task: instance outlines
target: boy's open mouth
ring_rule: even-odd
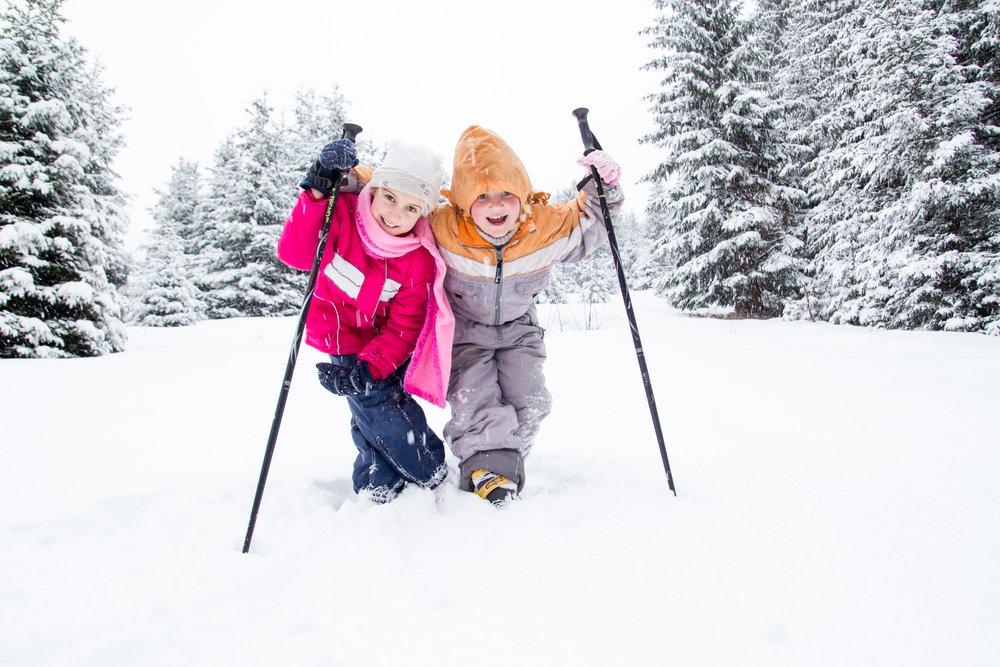
[[[497,226],[502,226],[506,222],[508,215],[504,215],[502,216],[498,216],[486,217],[487,221],[492,225]]]

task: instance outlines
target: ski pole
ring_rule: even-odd
[[[242,552],[246,554],[249,550],[257,517],[287,398],[305,326],[306,319],[317,280],[320,265],[324,249],[326,245],[333,213],[339,192],[337,188],[340,178],[334,178],[335,186],[327,205],[317,248],[306,291],[301,307],[295,335],[290,351],[280,392],[273,419],[251,512]],[[345,122],[343,129],[343,137],[353,142],[362,130],[360,126]]]
[[[596,167],[591,166],[591,174],[596,186],[603,216],[609,239],[613,262],[616,270],[642,378],[665,472],[670,490],[677,496],[664,442],[664,439],[637,324],[621,261],[619,248],[616,239],[602,181]],[[590,129],[587,117],[589,110],[585,108],[577,108],[572,113],[577,119],[585,149],[584,155],[602,148]]]

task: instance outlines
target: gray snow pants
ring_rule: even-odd
[[[442,432],[452,451],[460,461],[460,486],[466,490],[472,490],[471,473],[480,468],[506,476],[517,484],[519,491],[523,488],[525,479],[523,458],[528,454],[541,423],[551,410],[551,396],[545,386],[542,366],[546,356],[542,328],[534,323],[529,313],[516,320],[501,326],[484,325],[457,317],[448,399],[453,414]]]

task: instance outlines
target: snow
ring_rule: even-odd
[[[29,103],[26,108],[23,118],[19,122],[26,127],[44,127],[46,123],[53,122],[61,125],[70,121],[70,115],[64,102],[60,100],[42,100]]]
[[[804,322],[707,320],[682,317],[647,292],[632,295],[679,496],[669,494],[622,305],[610,303],[599,331],[572,330],[552,320],[556,309],[541,308],[550,355],[545,371],[556,403],[529,458],[524,500],[503,511],[449,486],[439,511],[430,492],[412,488],[386,507],[357,498],[350,489],[352,453],[346,404],[321,389],[311,368],[322,356],[305,347],[299,357],[250,553],[240,553],[295,318],[214,320],[176,329],[132,328],[127,352],[90,359],[0,361],[3,437],[0,476],[0,664],[13,666],[340,665],[595,665],[994,666],[1000,649],[1000,530],[1000,452],[995,409],[1000,403],[1000,340],[976,334],[879,331]],[[448,412],[428,406],[429,419],[440,432]]]
[[[66,304],[72,306],[85,306],[93,301],[95,297],[95,292],[92,286],[82,281],[64,282],[53,289],[56,294]]]

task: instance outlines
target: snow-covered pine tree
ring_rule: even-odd
[[[652,186],[645,210],[645,216],[640,230],[644,240],[643,250],[638,256],[632,269],[638,289],[655,289],[660,292],[664,291],[669,276],[675,268],[673,254],[669,252],[666,244],[661,241],[670,237],[671,233],[669,207],[665,181],[657,180],[652,182]]]
[[[213,283],[210,277],[213,267],[222,266],[225,261],[224,228],[219,226],[226,218],[225,211],[235,205],[235,199],[239,191],[235,184],[239,176],[239,156],[237,151],[235,134],[231,133],[223,141],[215,151],[209,176],[204,183],[204,193],[195,215],[199,219],[198,232],[192,239],[195,283],[200,289],[207,307],[207,294],[212,291]]]
[[[252,102],[248,110],[250,120],[247,126],[238,130],[218,152],[209,185],[204,217],[206,235],[210,245],[205,253],[203,273],[199,278],[211,318],[282,316],[298,313],[305,287],[305,276],[282,265],[276,258],[275,247],[287,215],[299,191],[296,186],[301,174],[292,175],[289,170],[293,160],[288,156],[284,129],[275,122],[265,95]]]
[[[293,120],[289,127],[286,142],[292,163],[292,171],[300,177],[310,168],[317,158],[323,146],[330,141],[341,137],[345,120],[345,100],[336,86],[330,95],[320,96],[312,89],[298,91],[295,96],[295,104],[293,112]]]
[[[165,191],[157,190],[158,200],[150,212],[157,227],[173,227],[183,244],[183,253],[192,258],[199,253],[200,247],[199,239],[202,235],[200,215],[203,201],[203,179],[197,162],[180,157],[171,168],[171,174]]]
[[[761,0],[759,7],[761,33],[770,41],[775,68],[770,78],[773,94],[788,105],[780,126],[792,140],[804,146],[804,151],[784,167],[809,194],[804,209],[795,218],[795,236],[804,240],[802,255],[807,261],[800,300],[786,303],[785,316],[829,319],[829,282],[844,286],[843,293],[850,303],[855,299],[853,281],[857,231],[842,236],[844,243],[832,253],[822,253],[821,248],[830,247],[837,235],[831,228],[839,223],[845,229],[854,222],[838,219],[837,207],[831,208],[821,177],[816,177],[817,169],[834,139],[833,131],[819,119],[837,117],[837,113],[846,109],[845,101],[832,93],[838,80],[840,57],[845,47],[844,35],[851,33],[852,14],[857,7],[857,0]]]
[[[103,84],[101,69],[88,61],[86,50],[78,42],[60,35],[62,0],[29,0],[8,4],[0,15],[0,357],[56,357],[95,356],[124,349],[125,337],[119,290],[127,277],[128,261],[122,248],[127,219],[124,196],[117,186],[111,163],[123,143],[118,128],[125,111],[110,101],[112,91]]]
[[[648,253],[649,247],[647,231],[632,210],[625,210],[615,222],[615,232],[624,274],[631,290],[637,290],[648,289],[652,286],[644,272],[645,258]],[[618,291],[617,278],[612,266],[612,291]]]
[[[296,94],[293,123],[288,129],[288,136],[286,141],[292,160],[291,171],[300,178],[310,168],[319,155],[322,148],[329,142],[342,136],[344,124],[349,121],[346,110],[346,100],[336,85],[330,94],[320,96],[312,89],[301,91]],[[381,164],[386,152],[385,145],[377,146],[362,136],[355,142],[360,164],[375,168]]]
[[[143,249],[144,259],[135,270],[129,284],[131,321],[144,326],[186,326],[204,318],[205,306],[195,280],[200,229],[199,220],[199,206],[201,202],[201,179],[197,163],[181,158],[173,167],[166,191],[157,191],[158,201],[151,211],[155,224],[149,244]]]
[[[609,302],[618,289],[617,277],[610,249],[605,245],[598,249],[578,263],[560,265],[560,269],[568,269],[574,273],[576,285],[575,290],[583,307],[583,329],[590,330],[599,328],[602,321],[603,305]]]
[[[138,325],[160,327],[187,326],[204,318],[204,305],[200,299],[200,292],[192,280],[187,257],[184,253],[184,245],[174,226],[157,227],[151,234],[153,242],[145,248],[144,262],[129,285],[133,298],[131,304],[131,321]]]
[[[894,3],[861,0],[839,6],[824,26],[828,33],[825,62],[835,105],[815,120],[809,130],[816,139],[817,156],[808,167],[811,197],[817,202],[808,219],[815,276],[812,285],[816,315],[831,321],[890,327],[984,330],[997,320],[997,214],[998,187],[997,122],[988,115],[995,93],[971,53],[970,27],[978,16],[987,27],[989,13],[964,7],[975,3],[906,0]]]
[[[917,3],[896,22],[907,26],[902,67],[909,73],[907,89],[921,89],[923,100],[903,99],[912,117],[924,121],[916,138],[915,166],[922,169],[895,208],[913,236],[914,260],[901,259],[899,288],[893,291],[886,308],[890,326],[988,332],[1000,335],[1000,89],[998,41],[1000,26],[1000,3],[965,0],[931,0]],[[913,67],[915,61],[929,68],[923,72]]]
[[[696,313],[742,317],[768,317],[780,314],[786,299],[797,292],[798,264],[793,254],[797,242],[786,232],[782,187],[771,179],[779,167],[771,142],[773,104],[768,100],[752,50],[746,49],[747,25],[739,19],[740,3],[736,0],[657,0],[653,2],[660,11],[653,25],[644,30],[658,56],[645,67],[665,72],[660,91],[648,96],[658,129],[641,140],[665,149],[663,160],[645,180],[664,183],[667,200],[662,208],[668,233],[654,242],[654,253],[667,252],[676,268],[666,276],[661,291],[676,306]]]
[[[775,209],[781,220],[787,254],[794,259],[795,281],[799,287],[799,295],[806,295],[809,279],[805,220],[809,202],[804,183],[804,165],[813,155],[802,131],[823,103],[822,94],[823,86],[816,80],[806,87],[801,60],[793,56],[795,49],[806,48],[801,42],[807,22],[803,20],[804,4],[801,0],[759,0],[756,11],[751,19],[746,49],[752,54],[759,85],[766,91],[770,107],[766,113],[769,127],[765,133],[767,150],[771,153],[769,178],[775,185]],[[785,314],[794,298],[790,293],[784,304]]]
[[[996,130],[1000,122],[1000,0],[988,0],[974,3],[976,8],[967,36],[960,48],[960,54],[968,53],[978,69],[978,79],[986,86],[991,103],[981,114],[982,127],[976,136],[984,147],[995,155],[1000,152],[1000,131]],[[988,244],[993,250],[990,262],[984,262],[981,269],[970,272],[969,287],[970,300],[989,312],[982,318],[985,333],[1000,336],[1000,316],[998,312],[1000,297],[1000,288],[997,284],[998,271],[995,263],[1000,257],[1000,203],[994,198],[987,212],[995,223],[990,231]]]

